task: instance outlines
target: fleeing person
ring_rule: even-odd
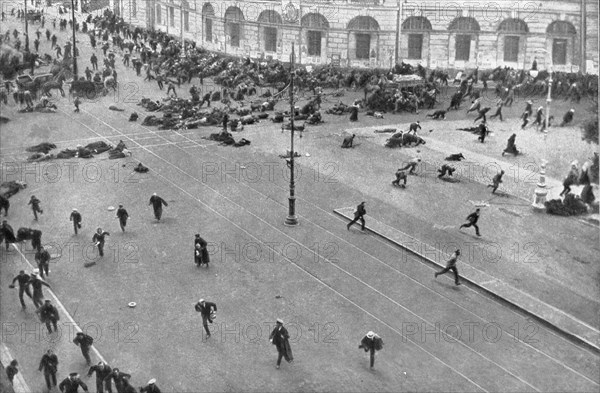
[[[360,220],[361,224],[361,230],[364,231],[365,229],[365,221],[364,217],[366,214],[365,203],[363,200],[357,207],[355,212],[354,213],[354,219],[348,224],[347,225],[347,230],[349,230],[351,226],[355,223]]]
[[[85,359],[88,366],[91,364],[91,360],[89,354],[90,349],[93,344],[93,338],[90,336],[82,332],[77,332],[76,336],[73,340],[74,344],[80,347],[82,355]]]
[[[27,309],[25,304],[23,294],[26,294],[29,298],[33,300],[33,298],[29,286],[29,282],[31,278],[29,274],[26,274],[24,270],[21,270],[18,275],[14,277],[10,286],[12,289],[16,280],[19,286],[19,299],[23,310]]]
[[[201,298],[195,306],[195,310],[201,313],[202,321],[204,329],[208,339],[211,335],[208,326],[209,321],[212,325],[213,319],[213,315],[217,310],[216,304],[212,302],[208,302]]]
[[[50,391],[53,387],[57,385],[57,380],[56,375],[59,362],[57,357],[54,353],[52,349],[48,349],[46,353],[42,357],[40,361],[39,367],[39,371],[43,372],[47,388]]]
[[[456,265],[457,260],[460,255],[460,250],[457,249],[452,255],[450,259],[448,260],[445,268],[438,272],[434,273],[434,278],[437,278],[437,276],[442,275],[448,272],[448,271],[452,271],[454,273],[455,281],[455,285],[462,285],[459,281],[459,274]]]
[[[124,205],[119,205],[119,207],[117,210],[116,214],[116,218],[118,218],[121,230],[124,232],[129,218],[129,215],[127,211],[123,206]]]
[[[149,203],[153,206],[154,216],[159,222],[162,216],[162,206],[168,206],[167,202],[156,194],[155,192],[151,197]]]
[[[73,208],[71,213],[70,216],[70,220],[73,224],[74,232],[76,236],[78,233],[78,229],[81,229],[82,216],[81,215],[76,208]]]
[[[365,352],[370,352],[370,368],[373,369],[375,361],[375,353],[383,348],[383,342],[381,338],[375,333],[373,331],[369,331],[362,339],[358,347],[360,349],[364,349]]]
[[[283,319],[277,319],[275,328],[274,328],[269,337],[270,342],[275,345],[278,352],[278,356],[276,366],[279,370],[282,358],[284,358],[289,363],[293,363],[293,356],[290,345],[289,340],[290,336],[287,330],[283,325]]]
[[[479,230],[477,223],[480,216],[480,210],[478,207],[474,212],[467,216],[466,221],[467,219],[467,223],[461,225],[459,229],[466,228],[473,226],[475,228],[477,236],[481,236]]]

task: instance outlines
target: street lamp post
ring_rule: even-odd
[[[294,118],[295,114],[294,95],[294,75],[295,45],[292,43],[292,48],[290,68],[290,113],[291,135],[290,166],[290,187],[289,204],[288,215],[285,221],[285,225],[292,226],[298,225],[298,220],[295,214],[295,193],[294,170]]]
[[[77,56],[76,41],[76,33],[75,27],[76,23],[75,14],[74,0],[71,0],[72,10],[72,25],[73,45],[72,52],[73,61],[73,65],[74,81],[78,80]]]
[[[546,168],[546,164],[549,162],[544,158],[541,163],[540,172],[540,178],[536,188],[535,193],[534,201],[532,207],[537,211],[541,211],[545,210],[545,206],[546,198],[548,191],[546,188],[545,180]],[[550,72],[548,83],[548,89],[546,103],[546,115],[544,132],[544,148],[546,151],[547,145],[546,141],[548,133],[550,113],[551,92],[553,81],[552,77],[554,73]]]
[[[28,20],[27,1],[29,0],[24,0],[24,9],[25,15],[24,13],[25,25],[25,51],[28,52],[29,52],[29,44],[28,25]]]

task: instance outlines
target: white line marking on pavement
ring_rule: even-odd
[[[54,292],[50,289],[46,289],[54,299],[57,307],[61,310],[62,314],[66,316],[70,323],[72,323],[75,328],[77,332],[83,332],[83,331],[74,320],[60,301]],[[12,243],[13,246],[22,257],[27,264],[28,264],[31,269],[34,269],[34,267],[31,263],[14,243]],[[106,363],[106,361],[102,355],[99,352],[93,344],[92,346],[92,350],[96,355],[102,362]]]
[[[15,375],[13,382],[13,388],[16,393],[29,393],[33,391],[28,387],[23,377],[23,374],[19,371],[19,373]],[[14,358],[10,354],[9,350],[3,342],[0,348],[0,359],[5,367],[9,365]],[[3,372],[5,370],[0,370]]]

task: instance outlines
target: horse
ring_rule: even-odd
[[[48,97],[52,96],[50,92],[50,90],[54,89],[58,89],[60,92],[62,97],[65,97],[65,93],[63,89],[63,85],[65,78],[65,76],[61,74],[55,79],[57,80],[47,82],[43,84],[41,88],[42,92],[43,95],[47,95]]]

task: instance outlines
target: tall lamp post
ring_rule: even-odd
[[[73,65],[74,81],[78,80],[77,56],[76,41],[76,35],[75,24],[76,26],[75,11],[74,0],[71,0],[72,10],[72,24],[73,46],[72,52],[73,61]]]
[[[24,14],[25,24],[25,51],[28,52],[29,52],[29,44],[28,25],[28,20],[27,1],[29,0],[24,0],[24,8],[25,16]]]
[[[294,72],[295,50],[295,44],[292,44],[292,49],[290,67],[290,113],[291,135],[291,148],[290,153],[291,157],[290,162],[290,187],[289,204],[288,215],[285,221],[285,225],[292,226],[298,225],[298,220],[295,214],[295,193],[294,170],[294,118],[295,114],[294,95]]]
[[[535,191],[534,200],[532,207],[537,211],[541,211],[545,210],[545,204],[548,191],[546,188],[545,180],[547,160],[544,157],[541,162],[540,171],[540,178]],[[549,120],[550,116],[550,111],[551,95],[553,80],[553,71],[551,66],[549,72],[548,88],[546,102],[545,127],[543,131],[544,145],[545,152],[544,156],[547,157],[547,141],[548,129],[550,126]],[[548,54],[550,53],[545,50],[539,50]]]

